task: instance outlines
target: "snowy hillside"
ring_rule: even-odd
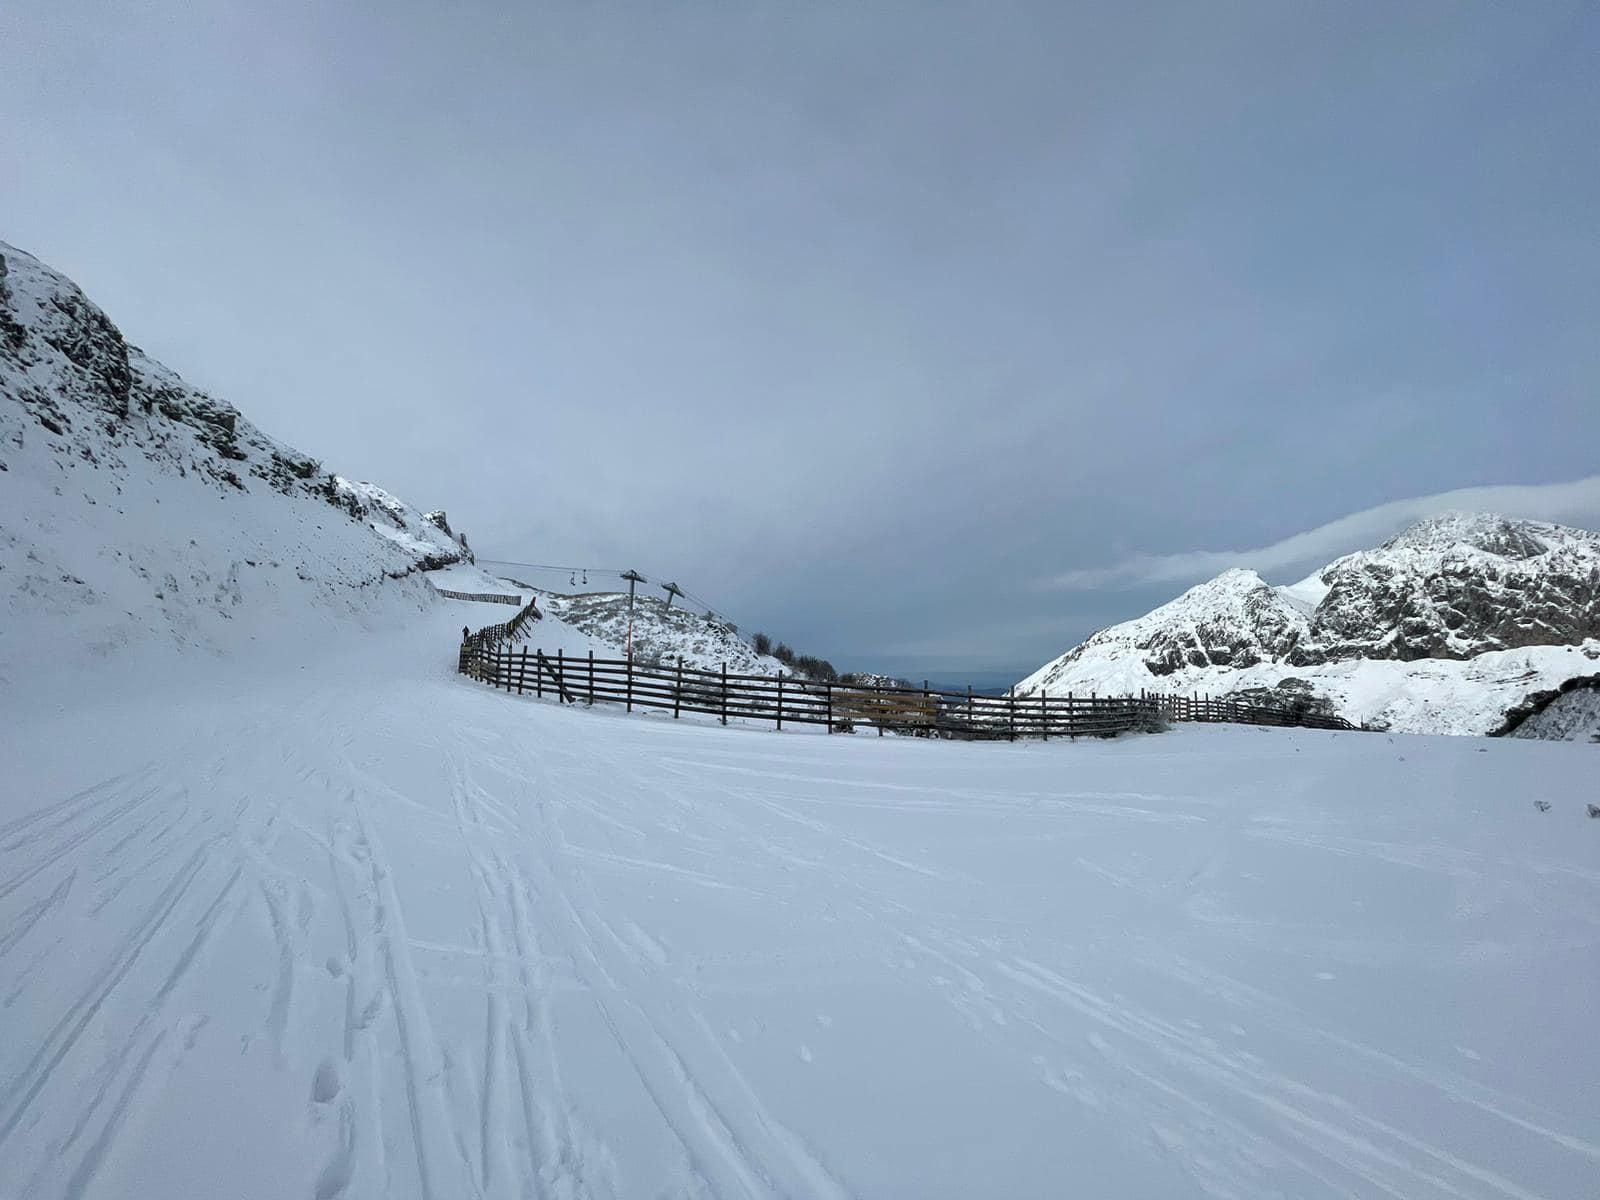
[[[392,602],[416,608],[429,595],[410,573],[469,557],[465,542],[450,533],[442,513],[424,514],[381,490],[325,473],[317,461],[263,434],[227,403],[198,390],[126,342],[115,326],[74,284],[27,254],[0,242],[0,679],[81,654],[94,656],[135,644],[190,648],[223,646],[273,624],[306,627],[319,619],[368,614]]]
[[[686,666],[717,670],[725,664],[730,674],[794,675],[794,670],[769,655],[759,655],[723,622],[677,605],[669,608],[665,600],[638,595],[632,611],[632,637],[634,658],[641,663],[673,663],[680,657]],[[628,641],[629,599],[627,593],[600,592],[575,595],[539,592],[539,603],[546,616],[570,626],[623,656]]]
[[[1573,678],[1555,693],[1542,693],[1536,696],[1527,713],[1513,712],[1509,736],[1528,739],[1585,741],[1600,742],[1600,675]]]
[[[1588,688],[1564,693],[1556,700],[1519,726],[1510,736],[1521,738],[1549,740],[1600,741],[1600,689]]]
[[[1600,658],[1600,535],[1559,526],[1484,515],[1454,514],[1419,522],[1377,549],[1345,556],[1293,586],[1272,586],[1251,570],[1230,570],[1142,617],[1101,631],[1019,683],[1018,694],[1157,691],[1263,695],[1323,704],[1355,723],[1373,723],[1411,732],[1482,733],[1494,730],[1530,694],[1595,671]]]

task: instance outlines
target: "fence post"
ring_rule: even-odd
[[[1048,708],[1046,699],[1046,695],[1041,684],[1040,699],[1041,725],[1042,736],[1043,740],[1048,740],[1049,734]]]
[[[778,676],[777,697],[776,727],[780,732],[782,728],[783,712],[783,673],[781,669]]]
[[[542,699],[542,686],[543,670],[536,670],[536,696]],[[538,648],[536,652],[540,659],[543,659],[542,648]],[[526,652],[524,648],[524,657]]]
[[[683,664],[681,655],[677,660],[677,667],[674,700],[674,719],[679,719],[681,707],[682,678]]]
[[[527,662],[527,652],[524,646],[520,653],[520,657],[517,686],[517,694],[522,695],[525,690],[525,682]]]
[[[1075,704],[1072,693],[1069,691],[1066,698],[1067,702],[1067,726],[1069,739],[1075,740],[1077,729],[1077,725]]]
[[[832,689],[832,682],[825,682],[826,696],[826,723],[827,730],[831,735],[834,731]]]
[[[634,679],[633,674],[633,657],[630,645],[626,661],[626,712],[632,713]]]
[[[556,681],[559,691],[560,698],[564,703],[569,699],[569,693],[565,684],[563,651],[558,648],[557,654]]]
[[[594,654],[592,647],[588,652],[588,673],[589,695],[589,706],[592,707],[595,701],[595,685]]]
[[[727,666],[725,660],[721,664],[721,722],[725,727],[728,722],[727,706],[728,696]]]
[[[1015,684],[1008,691],[1008,710],[1009,732],[1009,740],[1014,742],[1016,738],[1015,715]]]
[[[884,736],[884,707],[882,703],[883,690],[880,685],[874,685],[873,690],[875,703],[873,709],[877,715],[877,730],[880,737]]]
[[[966,710],[967,708],[967,722],[969,735],[975,732],[973,726],[973,692],[972,685],[969,683],[967,687]]]

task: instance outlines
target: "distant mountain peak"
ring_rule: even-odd
[[[1253,571],[1234,568],[1194,587],[1147,615],[1098,632],[1017,685],[1020,691],[1204,690],[1214,692],[1275,687],[1292,678],[1298,688],[1336,679],[1348,694],[1352,677],[1389,675],[1390,699],[1377,706],[1403,709],[1414,727],[1430,728],[1428,712],[1410,705],[1424,679],[1471,674],[1466,668],[1404,664],[1475,664],[1487,671],[1495,665],[1483,656],[1505,655],[1504,684],[1477,698],[1474,725],[1492,729],[1507,706],[1521,697],[1517,679],[1553,686],[1540,672],[1593,671],[1591,657],[1600,657],[1600,535],[1583,530],[1489,513],[1446,512],[1417,521],[1376,548],[1345,555],[1293,587],[1272,586]],[[1343,714],[1357,721],[1369,714],[1352,710]],[[1580,649],[1579,662],[1564,652]]]
[[[1411,548],[1424,551],[1446,550],[1458,547],[1469,548],[1511,559],[1529,559],[1546,553],[1550,548],[1544,536],[1552,533],[1584,536],[1583,532],[1545,523],[1506,517],[1498,514],[1449,511],[1419,520],[1384,543],[1379,550],[1387,551]]]

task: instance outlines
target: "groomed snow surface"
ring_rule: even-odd
[[[936,1196],[1566,1198],[1595,1196],[1600,1175],[1596,986],[1600,976],[1600,823],[1584,816],[1598,778],[1592,746],[1212,727],[1107,742],[995,745],[766,731],[558,707],[489,690],[450,673],[458,630],[504,616],[494,606],[436,603],[420,616],[409,592],[389,620],[296,656],[288,647],[173,678],[103,662],[89,690],[42,710],[19,685],[0,697],[0,1197]]]

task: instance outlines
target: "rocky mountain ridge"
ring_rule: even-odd
[[[1019,694],[1130,690],[1240,692],[1321,703],[1349,718],[1439,730],[1489,732],[1526,691],[1557,686],[1574,667],[1571,652],[1588,665],[1600,651],[1600,533],[1488,514],[1447,513],[1416,523],[1373,550],[1346,555],[1292,586],[1273,586],[1249,569],[1226,571],[1143,617],[1100,631],[1018,684]],[[1423,691],[1434,697],[1427,705],[1412,704]]]
[[[373,587],[408,579],[423,570],[469,559],[472,551],[440,512],[424,513],[379,488],[327,472],[317,460],[261,432],[232,405],[195,387],[127,341],[119,329],[73,282],[26,253],[0,241],[0,614],[0,671],[26,657],[30,641],[67,631],[101,649],[153,636],[216,647],[232,636],[220,624],[272,607],[288,620],[304,606],[290,602],[289,591],[327,607],[364,608]],[[419,579],[409,598],[422,603],[427,593]]]

